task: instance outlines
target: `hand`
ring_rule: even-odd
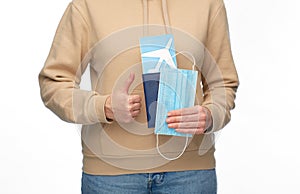
[[[197,134],[203,134],[212,124],[212,117],[210,111],[205,107],[203,107],[199,105],[197,105],[197,106],[175,110],[168,112],[168,117],[166,120],[167,123],[169,128],[173,128],[178,132],[182,133]]]
[[[123,87],[119,90],[113,91],[112,95],[107,98],[105,105],[105,113],[107,118],[110,119],[115,120],[121,123],[129,123],[133,121],[136,116],[140,113],[141,103],[141,97],[138,95],[129,95],[128,92],[130,87],[133,82],[135,77],[134,73],[131,73],[129,77],[125,82]]]

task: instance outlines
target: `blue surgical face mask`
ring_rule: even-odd
[[[194,106],[198,73],[197,71],[194,71],[195,61],[193,57],[194,63],[193,70],[178,69],[162,68],[160,73],[159,86],[157,104],[156,116],[155,125],[155,129],[154,133],[156,134],[157,143],[156,147],[159,154],[163,157],[168,160],[174,160],[179,158],[184,152],[187,146],[188,142],[188,137],[192,137],[192,134],[188,134],[176,132],[174,128],[169,128],[166,122],[167,114],[170,111]],[[182,152],[177,157],[173,158],[168,158],[161,153],[159,149],[159,140],[158,135],[162,135],[181,136],[186,137],[186,142]]]
[[[187,134],[176,132],[173,128],[169,128],[166,122],[167,114],[170,111],[194,106],[194,102],[195,98],[196,88],[198,72],[197,71],[180,69],[165,69],[160,72],[159,89],[158,93],[157,106],[155,125],[155,134],[165,135],[180,136],[186,136]],[[187,136],[192,137],[191,133]]]

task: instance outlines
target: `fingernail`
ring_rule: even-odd
[[[174,125],[170,124],[168,124],[168,128],[174,128]]]

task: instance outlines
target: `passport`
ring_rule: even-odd
[[[152,73],[144,74],[142,75],[143,81],[145,101],[146,106],[147,118],[148,128],[154,128],[155,126],[155,122],[157,106],[157,101],[159,85],[160,74],[159,72],[157,73]]]

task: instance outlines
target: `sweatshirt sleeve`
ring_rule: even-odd
[[[87,54],[89,47],[89,40],[88,35],[89,29],[86,21],[74,3],[70,3],[65,12],[59,24],[47,59],[39,75],[40,90],[42,99],[46,107],[47,107],[63,120],[72,123],[87,124],[91,124],[99,122],[108,123],[104,110],[104,106],[107,96],[105,95],[101,95],[95,91],[89,91],[81,90],[79,86],[82,74],[85,70],[87,66],[87,63],[83,63],[86,53]]]
[[[202,105],[208,108],[211,112],[213,120],[212,126],[207,133],[217,131],[221,129],[230,121],[231,117],[230,110],[232,110],[235,106],[234,102],[239,82],[231,51],[227,18],[226,11],[222,0],[218,0],[219,4],[216,10],[210,19],[208,30],[206,46],[207,52],[205,55],[204,63],[202,71],[203,82],[204,100]]]

